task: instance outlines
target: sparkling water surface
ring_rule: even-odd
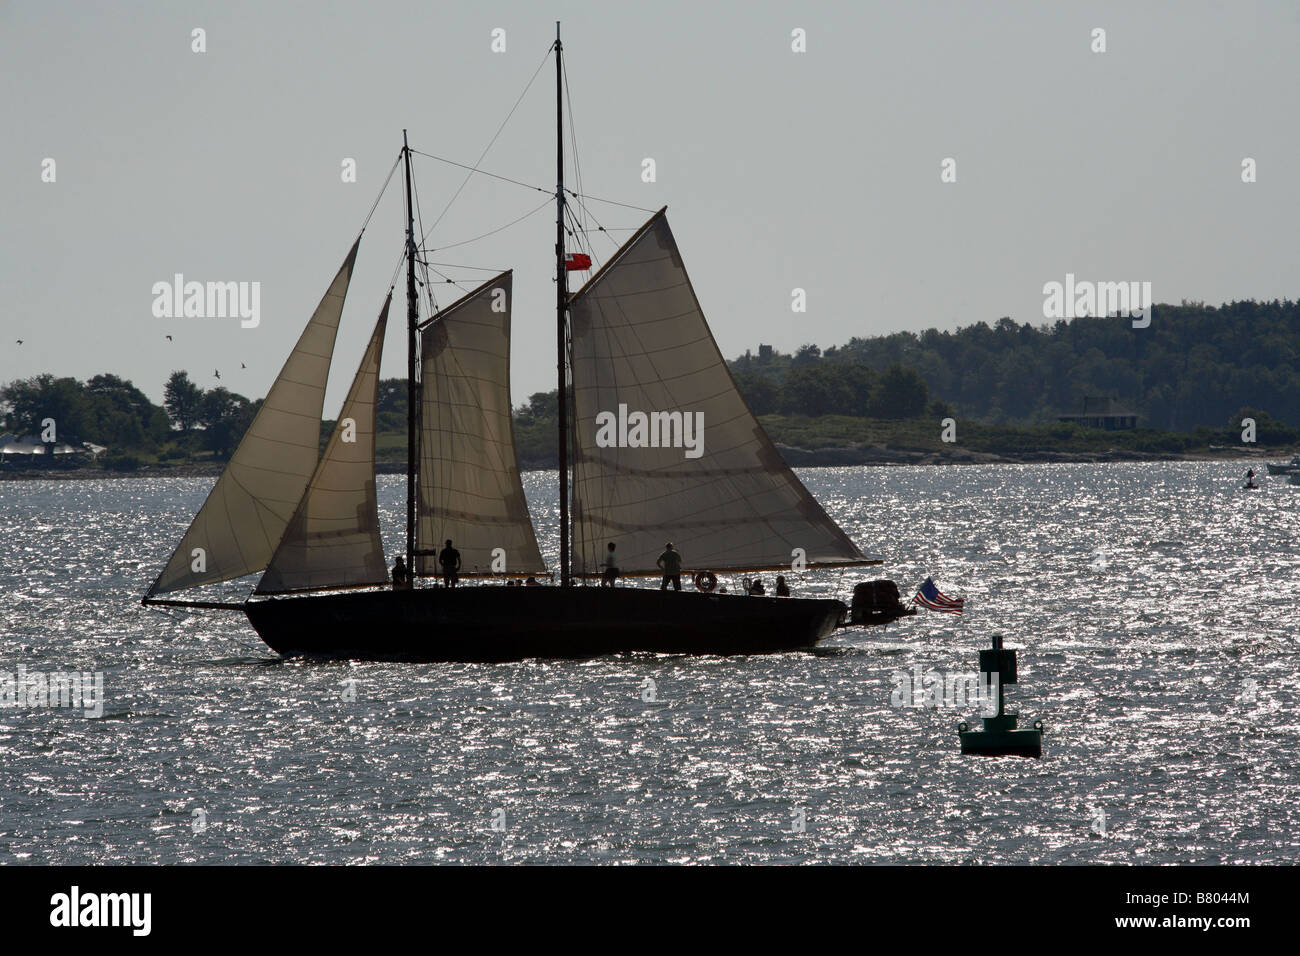
[[[264,646],[239,612],[144,609],[138,602],[213,484],[211,479],[0,482],[0,671],[102,671],[106,697],[101,717],[67,709],[0,709],[0,863],[412,863],[451,862],[1274,863],[1300,860],[1300,741],[1297,612],[1300,608],[1300,489],[1270,478],[1262,492],[1243,492],[1237,463],[1131,464],[807,469],[799,474],[836,520],[908,595],[930,573],[944,592],[968,597],[964,617],[926,613],[886,628],[838,632],[819,652],[740,658],[648,656],[488,665],[283,662]],[[995,631],[1020,650],[1020,682],[1007,693],[1015,708],[1046,723],[1043,760],[961,757],[955,727],[975,710],[897,708],[890,701],[899,671],[969,674]],[[557,551],[554,473],[524,477],[548,562]],[[869,569],[792,577],[796,593],[846,596]],[[381,504],[390,556],[401,538],[403,476],[381,476]]]

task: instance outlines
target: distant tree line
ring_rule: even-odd
[[[170,376],[164,391],[164,406],[158,406],[130,382],[112,374],[97,375],[84,383],[76,379],[45,374],[12,382],[0,388],[0,412],[5,430],[20,435],[39,435],[45,419],[54,418],[59,442],[90,442],[108,447],[110,455],[133,453],[156,454],[166,450],[182,453],[204,449],[224,458],[233,452],[261,404],[220,386],[206,391],[193,383],[186,372],[178,371]]]
[[[1251,300],[1215,307],[1197,303],[1155,306],[1149,327],[1134,329],[1129,318],[1082,318],[1034,327],[1005,318],[942,332],[934,329],[852,339],[840,346],[805,345],[790,356],[765,345],[728,363],[734,378],[756,415],[792,417],[842,416],[896,422],[953,416],[991,426],[1034,426],[1079,410],[1084,396],[1109,396],[1140,415],[1144,427],[1188,433],[1200,429],[1239,428],[1242,416],[1256,418],[1260,443],[1290,442],[1300,424],[1300,302]],[[223,458],[232,453],[261,404],[221,387],[204,390],[179,370],[167,380],[163,407],[156,406],[130,382],[106,373],[84,382],[45,374],[0,386],[0,419],[6,432],[39,435],[44,418],[56,419],[59,441],[89,441],[115,449],[175,458],[203,449]],[[556,391],[536,393],[514,411],[515,438],[520,461],[542,463],[555,461]],[[406,435],[406,379],[389,378],[378,384],[377,425],[379,433]],[[322,438],[334,423],[324,422]]]
[[[3,415],[4,430],[22,436],[42,434],[44,420],[53,418],[58,441],[76,444],[87,441],[107,446],[142,447],[165,441],[171,426],[166,412],[154,404],[130,382],[110,374],[98,375],[84,383],[74,378],[43,374],[31,378],[16,380],[0,388],[0,411]]]
[[[1003,318],[991,325],[983,322],[946,332],[935,330],[852,338],[844,345],[822,350],[809,344],[790,356],[764,346],[729,363],[738,383],[756,413],[864,415],[879,418],[908,418],[927,410],[918,379],[931,402],[940,402],[960,417],[992,424],[1028,425],[1052,420],[1058,415],[1079,411],[1084,396],[1109,396],[1140,415],[1144,426],[1185,432],[1200,426],[1223,428],[1242,406],[1260,410],[1278,421],[1300,425],[1300,302],[1241,301],[1217,307],[1196,303],[1155,306],[1149,327],[1134,328],[1129,318],[1082,318],[1034,327]]]
[[[816,416],[835,414],[882,419],[910,419],[930,414],[947,415],[950,410],[945,403],[936,405],[930,402],[928,385],[916,369],[895,362],[880,372],[866,365],[825,359],[816,345],[806,345],[793,356],[785,356],[773,351],[766,362],[758,363],[743,357],[732,364],[733,378],[756,415],[780,414]]]

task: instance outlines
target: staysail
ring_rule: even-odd
[[[738,571],[788,568],[802,560],[805,567],[872,564],[805,489],[772,444],[742,398],[706,323],[662,209],[570,300],[575,436],[573,514],[574,574],[598,574],[608,542],[614,542],[622,573],[652,573],[666,542],[673,542],[687,568]]]
[[[388,580],[379,524],[374,461],[376,398],[386,323],[391,299],[391,292],[384,304],[368,346],[321,459],[255,593],[271,594],[310,589],[382,585]]]
[[[504,573],[513,575],[545,573],[521,483],[515,451],[509,381],[512,274],[505,271],[431,318],[422,330],[422,412],[417,525],[417,550],[437,553],[449,538],[461,554],[462,575]],[[415,561],[417,574],[434,576],[440,572],[435,553],[420,553]]]
[[[280,372],[239,445],[176,550],[145,597],[227,580],[264,569],[273,555],[315,469],[318,458],[321,411],[337,331],[360,240],[359,236]]]

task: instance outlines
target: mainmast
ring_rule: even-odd
[[[414,581],[415,553],[415,513],[417,446],[417,410],[419,399],[419,390],[416,378],[416,364],[418,309],[415,272],[416,250],[412,195],[411,154],[407,140],[407,132],[404,128],[405,193],[407,218],[408,380],[407,492],[406,525],[406,564]]]
[[[564,170],[562,47],[560,37],[560,24],[558,20],[555,45],[557,87],[557,239],[556,243],[558,423],[560,522],[560,558],[561,586],[570,585],[570,546],[568,464],[567,342],[566,332],[567,280],[564,219],[565,215]]]

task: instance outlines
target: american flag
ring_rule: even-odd
[[[964,598],[951,599],[939,591],[931,578],[927,577],[912,601],[931,610],[959,615],[963,613],[964,605]]]

